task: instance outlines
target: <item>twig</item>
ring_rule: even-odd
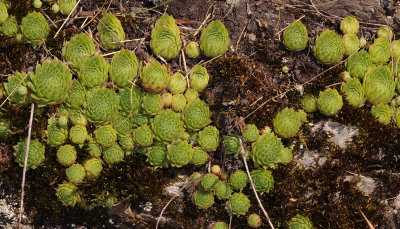
[[[236,46],[236,52],[238,49],[238,47],[243,34],[248,25],[248,21],[246,21],[246,24],[243,29],[238,39]]]
[[[78,0],[78,1],[75,5],[73,9],[64,21],[63,23],[56,33],[54,37],[55,38],[56,38],[61,29],[62,29],[72,14],[73,13],[80,2],[82,0]]]
[[[245,165],[246,171],[252,187],[254,193],[259,205],[267,220],[271,228],[274,229],[274,227],[267,212],[262,204],[257,192],[252,178],[251,177],[249,170],[245,153],[244,147],[242,142],[242,138],[240,135],[239,140],[239,141],[241,148],[241,154]]]
[[[44,9],[40,9],[42,14],[50,21],[55,28],[59,28],[58,27],[54,22],[43,10]]]
[[[289,25],[285,27],[276,33],[274,34],[276,35],[280,34],[282,32],[291,25],[289,23]],[[294,21],[298,21],[305,17],[305,15],[302,15],[301,17]]]
[[[187,70],[186,60],[184,51],[185,50],[181,49],[183,62],[184,66],[185,73],[188,73]]]
[[[27,77],[29,74],[25,74],[25,76],[15,87],[12,91],[6,98],[2,103],[0,106],[0,109],[6,102],[6,100],[7,102],[9,98],[13,95],[16,90]]]
[[[102,11],[102,10],[104,7],[107,1],[108,0],[104,1],[103,5],[102,6],[99,10],[91,19],[88,23],[82,25],[78,31],[79,32],[93,21]]]
[[[192,36],[192,37],[196,37],[196,36],[199,32],[200,30],[205,24],[211,15],[212,14],[207,14],[206,18],[204,20],[201,24],[197,29],[193,35]]]
[[[26,150],[25,155],[23,173],[21,187],[21,197],[20,202],[19,215],[18,220],[19,228],[22,228],[22,224],[21,223],[22,219],[22,215],[24,210],[23,203],[24,205],[24,192],[25,180],[27,168],[29,151],[31,138],[32,126],[34,110],[34,103],[32,103],[31,106],[31,110],[29,123],[28,134]]]
[[[367,225],[368,225],[370,229],[375,229],[375,228],[365,215],[362,211],[363,210],[359,209],[363,217],[367,223]]]

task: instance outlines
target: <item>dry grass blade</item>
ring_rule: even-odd
[[[73,9],[64,21],[63,23],[54,36],[55,39],[59,33],[66,23],[72,14],[73,13],[80,2],[82,0],[78,0],[78,1],[75,5]]]
[[[34,103],[32,103],[31,106],[31,110],[29,124],[28,133],[26,150],[25,155],[23,173],[21,187],[21,195],[19,212],[18,221],[18,227],[21,228],[22,228],[22,223],[21,225],[23,210],[24,212],[24,206],[23,208],[24,202],[24,192],[25,180],[27,168],[29,152],[31,138],[32,126],[34,110]]]
[[[6,100],[7,102],[9,98],[13,95],[16,90],[21,84],[28,76],[30,74],[25,74],[25,76],[15,87],[12,91],[1,104],[0,107],[1,108],[6,102]]]
[[[368,227],[371,229],[375,229],[375,228],[365,215],[360,208],[360,211],[363,217],[367,223]]]
[[[269,224],[272,229],[274,229],[274,227],[267,212],[262,204],[255,187],[253,180],[252,180],[248,166],[246,157],[244,147],[243,145],[241,136],[239,137],[239,141],[241,148],[241,153],[248,177],[254,193],[259,205]]]

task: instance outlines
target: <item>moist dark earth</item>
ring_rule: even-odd
[[[19,43],[14,39],[0,37],[0,83],[5,82],[8,74],[18,71],[32,71],[35,65],[47,58],[61,58],[61,49],[64,43],[77,33],[84,31],[91,33],[97,39],[96,25],[103,12],[111,12],[117,15],[122,22],[126,35],[125,48],[134,50],[139,60],[146,60],[152,55],[149,45],[151,28],[164,11],[173,16],[179,26],[184,42],[200,39],[198,28],[212,20],[221,20],[228,29],[231,40],[229,51],[223,56],[210,61],[203,58],[191,59],[186,58],[186,69],[181,55],[168,63],[171,70],[186,73],[201,60],[208,61],[205,65],[211,76],[210,85],[200,97],[206,100],[213,112],[212,120],[223,134],[238,132],[236,120],[243,116],[246,123],[255,123],[260,129],[271,124],[277,112],[287,106],[299,108],[300,93],[293,89],[295,85],[304,84],[304,92],[316,95],[327,87],[340,88],[342,65],[324,66],[318,64],[310,49],[294,53],[287,51],[280,40],[284,28],[292,21],[301,18],[312,38],[328,28],[338,32],[340,20],[351,13],[360,20],[360,35],[364,36],[370,44],[381,25],[391,25],[396,36],[400,36],[400,20],[399,1],[389,0],[349,0],[323,1],[288,0],[276,1],[228,0],[224,1],[190,0],[149,1],[83,0],[57,37],[53,38],[66,17],[52,13],[48,5],[43,4],[42,9],[59,28],[52,27],[52,31],[45,45],[34,50],[30,44]],[[286,146],[294,145],[294,158],[301,158],[306,150],[317,152],[326,158],[326,162],[311,169],[298,167],[295,161],[285,166],[279,166],[272,171],[275,181],[274,189],[260,197],[276,228],[287,228],[290,219],[297,213],[309,216],[315,228],[369,228],[368,221],[376,228],[400,228],[400,199],[400,168],[399,131],[394,125],[384,126],[374,120],[367,105],[361,109],[352,107],[345,103],[343,109],[328,120],[357,128],[359,133],[343,149],[328,141],[329,134],[321,130],[313,131],[311,127],[316,123],[329,119],[317,113],[311,114],[298,137],[283,140]],[[102,176],[96,182],[82,186],[85,199],[100,193],[105,189],[118,195],[121,203],[109,209],[97,208],[91,211],[62,206],[55,196],[55,187],[65,179],[64,170],[56,162],[54,149],[47,149],[45,162],[37,169],[27,171],[24,225],[35,228],[155,228],[157,219],[162,209],[172,196],[165,191],[166,186],[176,182],[184,182],[184,177],[196,171],[206,173],[208,166],[188,166],[181,168],[151,169],[142,154],[134,154],[116,167],[104,169]],[[0,144],[0,199],[5,199],[8,205],[14,206],[17,215],[21,189],[22,169],[14,162],[12,146],[27,135],[29,107],[15,107],[7,102],[1,109],[2,114],[13,121],[13,137]],[[229,222],[230,217],[224,202],[218,201],[208,210],[199,210],[192,201],[193,186],[187,185],[180,194],[167,208],[160,223],[160,228],[206,228],[216,221]],[[211,164],[218,164],[226,172],[244,168],[243,161],[224,154],[220,149],[211,154]],[[35,113],[32,136],[42,140],[48,117],[44,114],[51,112],[51,108],[44,108]],[[11,0],[12,6],[8,13],[14,15],[19,22],[32,9],[30,1]],[[372,193],[365,195],[356,184],[363,177],[373,178],[376,186]],[[243,191],[250,198],[252,205],[249,212],[263,215],[250,188]],[[233,216],[230,228],[247,228],[246,218]],[[15,219],[0,211],[0,225],[15,225]],[[282,73],[282,66],[289,66],[288,74]],[[269,228],[264,216],[262,228]],[[346,176],[354,174],[353,180],[346,180]],[[101,48],[100,53],[110,53]],[[93,22],[81,28],[93,18]]]

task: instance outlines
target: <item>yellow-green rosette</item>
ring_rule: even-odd
[[[274,186],[274,181],[271,171],[263,169],[255,169],[251,171],[251,176],[255,186],[257,193],[258,191],[261,195],[262,194],[266,192],[268,193]]]
[[[259,136],[259,131],[256,125],[254,124],[247,124],[245,129],[244,129],[242,134],[246,141],[251,142],[252,142],[256,141]]]
[[[166,110],[162,110],[158,115],[157,114],[151,122],[152,129],[154,133],[155,137],[158,141],[166,143],[170,142],[176,138],[177,138],[184,132],[183,123],[180,118],[180,114],[175,112],[170,109],[164,109]]]
[[[215,186],[215,195],[216,195],[218,199],[222,200],[224,199],[228,199],[233,191],[230,185],[230,184],[225,181],[221,180],[219,180]]]
[[[181,94],[186,90],[187,84],[185,77],[179,72],[177,72],[172,75],[171,76],[168,88],[169,88],[169,91],[173,94]]]
[[[250,207],[250,201],[247,196],[242,193],[234,193],[231,197],[229,202],[228,200],[228,206],[230,203],[232,210],[232,214],[240,216],[241,215],[245,215],[249,209]]]
[[[366,99],[365,96],[364,90],[358,78],[350,78],[346,83],[342,84],[341,89],[341,91],[345,98],[349,104],[355,107],[362,107],[364,104]]]
[[[322,92],[321,91],[317,101],[318,107],[321,113],[327,116],[329,116],[336,115],[343,105],[342,97],[338,92],[336,89],[328,88]]]
[[[142,85],[147,91],[155,93],[161,93],[168,85],[170,80],[170,76],[168,72],[167,68],[165,65],[161,65],[160,62],[156,61],[152,61],[143,66],[143,62],[140,62],[140,70],[139,72]]]
[[[99,37],[100,41],[104,48],[109,49],[117,49],[121,47],[122,45],[121,41],[125,41],[125,33],[123,28],[119,19],[111,13],[105,13],[99,22],[97,26],[97,29],[99,33]]]
[[[220,138],[218,129],[214,126],[208,126],[199,132],[198,138],[197,140],[200,146],[206,151],[215,151],[218,147],[220,142]]]
[[[184,95],[182,94],[175,94],[174,96],[173,94],[172,101],[172,109],[177,112],[179,112],[183,110],[185,108],[186,104],[186,100]]]
[[[71,183],[64,183],[59,185],[56,191],[56,194],[58,198],[62,203],[65,206],[75,206],[75,204],[81,200],[80,196],[78,192],[78,187]]]
[[[199,45],[198,43],[194,41],[190,41],[190,43],[189,41],[185,48],[185,53],[189,58],[193,58],[194,59],[200,56],[200,50]]]
[[[213,58],[224,54],[228,49],[228,48],[230,41],[229,35],[227,30],[222,22],[218,20],[214,21],[213,21],[202,31],[200,39],[200,49],[205,56],[209,58]]]
[[[174,58],[178,55],[181,48],[182,44],[180,37],[180,32],[178,26],[177,26],[173,17],[167,14],[163,14],[157,21],[154,27],[151,32],[150,46],[155,56],[160,56],[166,60],[169,60]]]
[[[79,72],[79,78],[81,83],[85,86],[91,88],[97,86],[103,86],[108,79],[109,64],[107,62],[103,57],[99,55],[95,55],[88,58],[83,61]]]
[[[88,137],[88,133],[86,127],[84,127],[86,126],[76,125],[72,127],[69,132],[69,137],[71,141],[72,142],[76,144],[82,144],[86,141]]]
[[[378,104],[372,106],[371,113],[379,122],[385,125],[388,125],[390,122],[394,113],[394,108],[387,104]]]
[[[101,88],[95,87],[87,92],[86,99],[84,103],[85,112],[88,119],[96,125],[105,124],[110,123],[118,113],[119,101],[117,95],[113,90],[106,88]]]
[[[400,57],[400,40],[395,40],[391,42],[392,56],[394,61],[397,62],[397,61]],[[0,28],[1,30],[1,26]]]
[[[372,62],[369,53],[363,49],[361,50],[350,57],[345,61],[345,66],[346,70],[350,73],[351,76],[356,77],[361,80],[362,80],[364,75],[370,66],[372,66]]]
[[[25,40],[32,44],[34,47],[40,45],[45,41],[48,36],[50,32],[50,27],[48,22],[42,14],[38,12],[32,12],[28,14],[22,19],[21,26],[21,31],[23,36]]]
[[[356,34],[350,33],[346,33],[342,38],[342,40],[344,48],[344,54],[345,56],[349,56],[355,52],[357,52],[359,48],[360,44],[359,40]]]
[[[98,158],[91,158],[87,160],[86,160],[83,165],[86,171],[89,178],[94,178],[98,177],[103,169],[102,160]]]
[[[184,93],[187,102],[189,103],[195,101],[199,96],[199,95],[198,91],[192,88],[188,88],[185,92],[185,95]]]
[[[303,23],[299,20],[292,22],[285,30],[283,34],[283,43],[288,50],[291,51],[300,51],[306,48],[308,44],[308,39],[309,41],[307,30]]]
[[[311,229],[313,228],[312,223],[308,217],[297,214],[296,216],[292,218],[290,223],[289,225],[289,229]]]
[[[171,93],[167,92],[165,94],[164,92],[161,96],[161,100],[162,100],[163,107],[171,107],[172,105],[172,101],[173,95]]]
[[[400,108],[397,108],[395,115],[395,119],[394,120],[397,127],[400,128]]]
[[[391,54],[391,50],[389,40],[383,37],[380,37],[376,39],[373,44],[369,46],[369,55],[371,59],[372,62],[376,64],[383,64],[388,62],[390,58]]]
[[[68,40],[64,45],[62,49],[62,55],[65,61],[71,61],[72,63],[71,68],[76,71],[79,71],[82,63],[91,56],[95,54],[95,46],[91,37],[85,33],[79,33],[71,38],[69,42]]]
[[[344,52],[344,47],[341,39],[340,38],[334,31],[328,29],[324,31],[315,39],[315,44],[312,48],[314,52],[314,54],[318,61],[323,64],[333,64],[338,62],[342,59]]]
[[[137,128],[133,131],[133,140],[140,146],[151,146],[153,143],[153,135],[152,131],[148,125],[144,125]]]
[[[157,146],[151,146],[153,147],[148,147],[146,151],[147,161],[155,168],[160,168],[167,167],[168,165],[168,163],[165,149],[163,148],[165,147]]]
[[[57,151],[56,157],[57,155],[57,160],[61,165],[65,166],[69,166],[75,163],[77,157],[77,153],[74,146],[68,144],[66,145],[60,146]]]
[[[161,98],[162,97],[158,94],[148,93],[143,97],[142,106],[143,111],[147,114],[154,115],[158,114],[162,109],[163,108],[163,104]]]
[[[209,81],[209,75],[206,68],[200,65],[196,65],[191,71],[189,74],[189,80],[191,88],[192,88],[198,91],[198,92],[202,92],[207,86]]]
[[[183,166],[188,164],[191,160],[192,156],[192,149],[189,143],[185,141],[178,141],[180,142],[170,145],[168,145],[167,156],[168,160],[173,167],[177,167],[179,168]]]
[[[304,111],[309,113],[317,111],[318,108],[317,103],[317,99],[311,94],[305,94],[301,100],[301,105],[304,110]]]
[[[365,92],[366,98],[370,103],[375,104],[380,104],[378,103],[384,104],[389,103],[393,97],[395,92],[396,83],[393,79],[391,72],[388,66],[378,65],[376,66],[370,67],[364,77],[363,83],[363,87]]]
[[[203,209],[207,209],[211,207],[214,203],[214,196],[211,191],[203,190],[205,189],[199,189],[201,190],[197,190],[193,195],[195,204],[198,208]]]
[[[378,39],[379,37],[383,38],[387,40],[392,40],[393,38],[393,33],[391,28],[387,26],[382,26],[377,32]]]
[[[192,102],[189,102],[186,106],[182,112],[182,117],[184,122],[187,129],[192,131],[196,131],[200,130],[205,127],[209,124],[211,123],[211,113],[208,106],[207,105],[204,101],[198,98]]]
[[[30,142],[29,152],[28,157],[27,165],[27,169],[34,169],[36,168],[44,161],[45,157],[45,146],[40,142],[36,139],[32,139]],[[24,167],[26,151],[27,149],[27,143],[26,138],[24,141],[18,142],[18,144],[14,146],[15,154],[14,152],[15,157],[15,161],[21,166],[19,167]]]
[[[69,15],[72,11],[74,8],[76,4],[76,0],[57,0],[57,3],[59,7],[60,12],[64,15]]]
[[[232,188],[235,189],[239,189],[239,190],[244,188],[248,185],[247,184],[249,181],[247,174],[247,173],[242,170],[236,170],[235,172],[231,174],[230,179],[230,183]]]
[[[10,16],[4,23],[0,25],[0,33],[4,35],[4,36],[11,37],[15,36],[19,29],[19,26],[14,16]],[[0,4],[1,6],[1,2]]]
[[[68,180],[72,183],[79,184],[77,183],[82,183],[85,177],[86,172],[84,168],[81,164],[74,164],[67,168],[66,171],[66,175]]]
[[[130,85],[133,80],[137,75],[138,71],[138,66],[139,66],[137,58],[134,52],[130,52],[130,51],[125,49],[121,49],[121,50],[114,54],[114,55],[111,61],[110,70],[110,77],[116,86],[120,87],[124,87]]]
[[[306,114],[305,112],[301,110],[296,112],[293,108],[289,108],[287,107],[280,112],[279,112],[275,118],[274,117],[273,123],[275,131],[280,137],[284,138],[288,138],[296,136],[299,131],[302,124],[302,123],[306,121]]]
[[[122,161],[124,157],[124,152],[118,144],[116,144],[111,147],[104,150],[103,154],[103,158],[105,162],[111,165],[114,164],[118,163]]]
[[[117,132],[110,124],[108,125],[100,126],[99,128],[94,131],[95,139],[96,137],[96,142],[102,146],[103,147],[110,147],[115,144],[115,143],[117,139]]]
[[[27,87],[28,78],[26,73],[17,71],[13,74],[8,76],[7,80],[8,81],[4,83],[5,94],[8,98],[10,102],[18,104],[25,105],[31,102],[31,98],[29,95]]]
[[[351,33],[353,34],[357,34],[359,30],[359,23],[357,19],[353,16],[347,16],[341,21],[340,26],[340,30],[341,30],[343,34],[347,34]]]
[[[8,11],[5,3],[1,2],[0,3],[0,25],[6,22],[8,18]]]

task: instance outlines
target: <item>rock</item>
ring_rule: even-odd
[[[297,155],[294,157],[294,161],[296,161],[296,167],[300,168],[316,170],[319,167],[324,165],[327,160],[327,157],[323,155],[322,155],[316,151],[306,151],[301,155]]]
[[[375,190],[376,186],[376,181],[372,178],[360,175],[361,176],[355,175],[346,175],[344,181],[357,181],[356,187],[366,196],[370,196]]]
[[[316,132],[322,129],[322,130],[326,132],[331,136],[328,140],[341,148],[345,149],[347,145],[347,143],[352,141],[352,138],[358,134],[358,130],[356,127],[352,126],[348,126],[341,124],[340,123],[327,120],[324,120],[317,123],[316,123],[314,127],[311,128],[312,132]]]

